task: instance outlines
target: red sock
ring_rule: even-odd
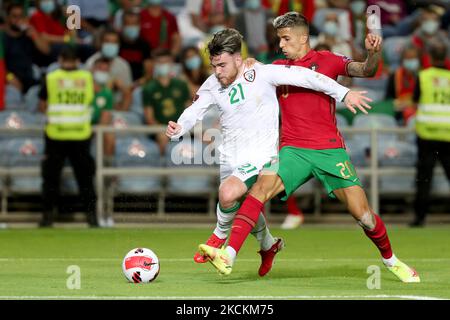
[[[264,204],[257,199],[250,195],[248,195],[245,200],[236,214],[231,230],[229,241],[228,245],[232,247],[237,253],[242,246],[246,238],[256,224],[258,220],[259,215],[263,208]]]
[[[296,198],[293,196],[289,196],[286,202],[287,204],[288,213],[292,215],[296,215],[298,216],[303,215],[303,213],[299,207],[297,205]]]
[[[387,233],[384,223],[378,215],[374,214],[376,224],[374,230],[369,230],[363,229],[365,233],[372,241],[376,245],[384,259],[390,259],[393,255],[390,242]]]

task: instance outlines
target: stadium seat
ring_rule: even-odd
[[[352,86],[357,87],[366,88],[370,90],[370,93],[367,95],[376,101],[380,101],[384,100],[386,91],[387,91],[387,87],[389,79],[388,75],[384,75],[378,78],[356,78],[358,77],[353,78]]]
[[[24,102],[25,110],[33,113],[38,112],[39,102],[39,94],[41,87],[40,85],[35,85],[28,89],[28,90],[24,96]]]
[[[386,114],[368,114],[370,115],[359,114],[354,118],[353,125],[354,128],[398,128],[395,118]],[[390,141],[394,142],[398,140],[396,133],[378,133],[377,135],[378,139],[377,140],[379,144]],[[357,133],[353,138],[354,139],[361,140],[365,143],[367,147],[370,147],[370,133]]]
[[[437,168],[443,169],[440,163],[438,163],[438,164],[435,168],[435,169],[432,182],[432,194],[434,194],[442,196],[442,195],[447,197],[450,193],[450,184],[446,177],[445,173],[441,174],[437,174],[436,171]]]
[[[134,138],[122,138],[117,140],[116,148],[115,161],[116,167],[161,167],[161,159],[158,145],[152,140],[144,138],[140,139]],[[138,193],[147,194],[161,191],[161,182],[162,180],[160,176],[152,176],[120,175],[117,177],[116,192],[123,194]]]
[[[342,131],[342,129],[345,129],[349,127],[349,124],[346,117],[343,115],[339,113],[336,113],[336,123],[338,128],[342,134],[345,140],[346,140],[352,135],[350,135],[347,133]]]
[[[388,175],[385,176],[381,176],[379,180],[379,190],[380,194],[387,194],[392,195],[405,194],[414,195],[416,186],[415,183],[415,175],[398,175],[396,176]]]
[[[18,130],[27,128],[32,127],[43,127],[45,123],[45,115],[38,113],[29,113],[31,112],[17,110],[17,111],[6,110],[1,112],[0,113],[0,128],[16,129]],[[42,132],[18,134],[19,133],[14,131],[12,132],[8,132],[2,133],[0,140],[3,140],[20,136],[21,137],[42,137]]]
[[[114,128],[119,129],[124,129],[129,128],[135,126],[140,126],[144,125],[143,120],[139,115],[131,111],[112,111],[112,124]],[[125,133],[117,132],[115,134],[118,139],[128,137],[144,138],[149,134],[143,133],[137,133],[129,132]]]
[[[173,142],[169,143],[166,149],[166,161],[167,167],[192,167],[190,168],[208,167],[203,160],[203,152],[206,146],[202,144],[193,143],[189,140],[184,140],[180,142]],[[187,176],[180,176],[176,174],[169,175],[167,183],[167,192],[170,193],[191,194],[202,193],[209,193],[211,189],[211,177],[207,175],[201,175],[195,176],[191,175]],[[200,163],[195,165],[195,159],[200,159]]]
[[[355,167],[361,167],[368,166],[369,164],[368,153],[368,149],[367,145],[363,140],[359,139],[347,139],[346,142],[346,149],[350,157],[351,161]]]
[[[407,134],[405,140],[410,143],[415,144],[417,139],[417,135],[415,130],[416,118],[414,115],[413,117],[409,118],[407,124],[405,125],[409,128],[413,129],[413,132]]]
[[[18,110],[23,109],[24,106],[22,93],[15,87],[11,85],[6,85],[5,94],[5,109],[8,110]]]
[[[393,142],[389,141],[381,143],[378,149],[378,154],[379,166],[382,167],[394,166],[397,167],[413,167],[416,165],[417,155],[417,149],[416,145],[407,142],[399,141]]]
[[[142,87],[140,86],[134,89],[132,93],[132,100],[130,108],[130,111],[135,113],[141,117],[141,119],[144,119],[144,109],[142,93]]]
[[[15,138],[6,143],[6,149],[8,161],[7,162],[9,167],[33,167],[39,169],[42,161],[44,146],[43,140],[39,138]],[[14,193],[37,193],[41,192],[42,179],[40,174],[36,175],[25,176],[19,175],[11,175],[10,184],[9,190]]]

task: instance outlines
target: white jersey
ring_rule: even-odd
[[[245,68],[241,75],[231,84],[224,89],[214,74],[210,76],[198,90],[195,102],[183,112],[177,122],[182,128],[180,133],[172,137],[175,139],[183,135],[193,127],[197,121],[201,120],[212,104],[218,105],[222,130],[222,142],[218,149],[220,153],[220,164],[233,168],[246,163],[261,163],[261,167],[278,153],[279,127],[279,107],[275,88],[280,85],[291,85],[321,91],[341,102],[349,90],[328,77],[303,67],[292,66],[255,64],[252,68]],[[299,106],[299,108],[312,106]]]

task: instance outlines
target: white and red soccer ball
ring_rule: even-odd
[[[147,248],[135,248],[127,253],[123,260],[122,266],[123,272],[125,276],[129,282],[138,283],[147,283],[151,282],[156,279],[159,273],[160,269],[159,259],[155,253],[151,250]]]

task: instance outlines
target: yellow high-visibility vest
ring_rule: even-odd
[[[431,67],[418,73],[421,93],[416,118],[416,131],[418,136],[423,139],[427,140],[446,141],[450,142],[450,71],[445,69]]]
[[[77,70],[69,71],[58,69],[48,74],[46,78],[48,97],[47,122],[46,129],[46,133],[49,138],[56,140],[85,140],[89,138],[92,132],[91,125],[91,105],[94,95],[94,86],[92,74],[88,71],[84,70]]]

